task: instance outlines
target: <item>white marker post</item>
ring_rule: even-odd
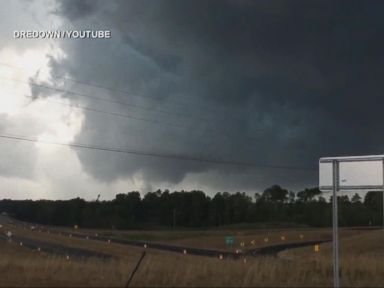
[[[338,208],[337,197],[338,191],[350,191],[354,190],[363,191],[383,191],[383,229],[384,227],[384,155],[375,155],[372,156],[331,157],[323,158],[319,159],[319,189],[322,191],[333,192],[333,210],[333,264],[334,286],[336,288],[340,287],[339,274],[339,252],[338,229]]]

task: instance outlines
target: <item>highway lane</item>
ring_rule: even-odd
[[[211,249],[207,249],[174,245],[166,244],[157,242],[134,240],[110,238],[85,232],[69,232],[64,229],[60,229],[60,227],[56,227],[24,222],[2,216],[0,216],[0,223],[5,223],[2,225],[13,225],[27,229],[31,229],[33,226],[33,230],[68,237],[93,240],[108,243],[113,243],[144,248],[145,249],[154,249],[171,252],[180,253],[198,256],[215,257],[220,257],[224,259],[238,259],[247,256],[259,257],[262,256],[275,256],[280,252],[287,249],[302,247],[318,244],[330,241],[331,240],[325,240],[303,241],[290,243],[286,243],[257,248],[243,252],[233,252]],[[63,251],[68,247],[56,244],[52,250]],[[95,253],[91,251],[86,252],[84,251],[71,251],[76,255],[87,255],[88,252]],[[24,238],[24,243],[33,243],[34,240]],[[94,254],[97,257],[106,258],[108,255],[101,255],[102,253],[98,256]],[[31,245],[35,249],[37,249],[36,245]],[[45,247],[50,248],[47,244]]]
[[[105,253],[92,251],[90,250],[67,246],[53,243],[45,241],[41,241],[34,239],[29,238],[15,235],[8,237],[4,234],[0,234],[0,241],[8,242],[12,242],[16,244],[32,250],[37,250],[41,252],[46,253],[62,256],[80,259],[94,257],[105,260],[110,259],[115,257]]]

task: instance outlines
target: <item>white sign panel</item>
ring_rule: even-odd
[[[336,161],[339,167],[338,172],[338,181],[337,185],[338,190],[372,190],[377,189],[382,190],[384,185],[383,168],[384,164],[383,163],[384,155],[380,155],[378,156],[369,156],[347,157],[323,158],[320,159],[319,168],[319,186],[321,191],[329,191],[333,189],[333,162]]]
[[[319,185],[320,189],[323,187],[332,187],[333,183],[333,167],[332,163],[321,163],[320,161],[319,168]]]

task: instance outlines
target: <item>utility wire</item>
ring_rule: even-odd
[[[184,114],[186,113],[173,112],[145,107],[140,105],[132,104],[125,102],[112,100],[94,96],[85,95],[80,93],[80,94],[75,92],[67,91],[67,93],[74,94],[83,97],[87,97],[95,99],[95,100],[108,102],[122,105],[129,106],[136,108],[155,112],[159,113],[168,114],[184,117],[190,117],[193,115]],[[118,93],[125,94],[131,97],[143,99],[144,97],[147,101],[149,99],[154,100],[153,98],[149,98],[137,95],[133,95],[130,92],[116,88],[108,87],[92,83],[79,80],[72,78],[55,75],[54,74],[54,78],[61,79],[75,83],[76,83],[113,92]],[[16,69],[23,70],[23,68],[12,65],[6,63],[0,62],[0,65],[5,66]],[[167,101],[171,102],[179,104],[177,105],[189,106],[189,104],[183,103],[185,104],[175,101]],[[52,89],[57,89],[52,87],[40,85],[41,88]],[[199,120],[206,121],[210,119],[204,118],[199,118],[194,117]],[[32,85],[33,84],[28,82],[17,80],[13,80],[15,81],[24,82]],[[6,79],[5,77],[1,79]],[[11,80],[10,78],[6,80]],[[38,85],[37,83],[33,85]]]
[[[46,99],[45,101],[55,104],[66,106],[77,109],[98,113],[104,114],[117,117],[121,117],[135,120],[140,121],[144,121],[150,123],[168,126],[185,130],[185,129],[189,129],[190,127],[178,125],[175,125],[171,123],[158,121],[150,119],[137,117],[126,114],[117,113],[100,110],[75,104],[63,103],[63,102]],[[28,98],[32,98],[33,100],[33,95],[19,95]],[[222,134],[228,138],[232,136],[231,135],[227,134]],[[217,131],[213,129],[208,129],[214,132],[218,132]],[[207,140],[211,140],[211,138],[206,138]],[[257,139],[253,138],[249,137],[249,138],[253,139]]]
[[[12,140],[28,142],[33,143],[38,143],[47,144],[77,148],[101,151],[121,153],[143,156],[161,158],[190,161],[210,163],[213,164],[231,165],[234,166],[247,166],[257,168],[270,169],[289,170],[293,170],[311,172],[317,172],[317,169],[308,167],[293,166],[277,165],[261,165],[256,163],[239,161],[225,160],[212,158],[198,157],[189,155],[161,153],[141,150],[125,149],[110,147],[90,145],[86,144],[78,143],[67,143],[43,140],[36,139],[25,136],[6,134],[0,134],[0,138]]]
[[[67,94],[74,95],[81,97],[89,98],[94,100],[99,101],[116,104],[130,107],[142,110],[169,115],[172,115],[185,117],[189,117],[192,116],[184,113],[174,112],[173,112],[157,109],[146,107],[140,105],[128,103],[123,101],[119,101],[108,99],[101,97],[91,95],[59,88],[54,87],[40,84],[33,83],[26,81],[16,79],[12,79],[3,77],[0,77],[0,79],[17,82],[32,86],[34,87],[46,89],[58,92]],[[198,120],[208,120],[206,119],[201,119],[195,118]]]
[[[66,96],[72,98],[68,95],[80,96],[81,97],[89,98],[94,100],[112,103],[122,105],[139,109],[152,112],[156,112],[168,115],[179,116],[195,119],[199,121],[204,121],[205,124],[213,122],[212,120],[204,117],[196,117],[192,115],[187,113],[171,112],[163,110],[155,109],[142,106],[125,102],[107,99],[100,97],[95,96],[81,93],[64,89],[54,87],[50,86],[33,83],[26,81],[16,79],[12,79],[3,77],[0,78],[9,81],[13,81],[40,88],[47,89],[58,92],[66,94]],[[213,131],[218,130],[211,126],[204,125],[209,130]],[[223,130],[223,131],[227,137],[231,137],[231,135],[226,134],[227,130]],[[252,140],[257,141],[258,139],[248,136],[248,138]],[[156,122],[161,122],[160,120]],[[190,128],[186,127],[188,129]]]
[[[172,123],[154,120],[146,118],[137,117],[132,115],[119,113],[106,111],[88,107],[76,104],[63,103],[63,102],[51,100],[45,100],[48,102],[52,103],[66,106],[77,109],[98,113],[119,117],[131,119],[139,121],[142,121],[160,125],[169,126],[181,129],[185,129],[186,127],[184,126],[176,125]],[[30,98],[34,99],[32,95],[23,95],[23,97]]]
[[[109,115],[117,117],[121,117],[135,120],[140,121],[161,125],[170,126],[175,128],[184,129],[188,127],[171,124],[173,123],[159,121],[146,118],[142,118],[125,114],[110,112],[93,108],[82,106],[81,105],[65,103],[57,101],[51,100],[46,100],[47,102],[51,102],[55,104],[63,105],[77,109],[98,113]],[[33,95],[24,95],[20,95],[27,98],[32,98],[33,100]],[[257,140],[257,139],[253,137],[248,137],[251,139]],[[211,129],[209,129],[209,130],[218,132],[216,131],[218,130]],[[230,135],[226,134],[224,134],[225,136],[230,137]],[[65,91],[65,90],[60,89],[60,90]]]
[[[66,106],[81,110],[113,116],[131,119],[138,121],[142,121],[159,125],[165,126],[169,126],[174,128],[183,129],[190,129],[190,127],[186,125],[178,125],[168,122],[152,119],[133,116],[128,114],[124,114],[115,112],[111,112],[94,108],[89,107],[76,104],[71,104],[53,100],[49,99],[45,99],[45,101],[60,105]],[[217,132],[221,133],[228,138],[232,137],[232,135],[228,134],[228,130],[221,130],[209,127],[203,127],[207,130],[213,132]],[[19,96],[34,99],[33,95],[27,95],[23,94]],[[257,141],[258,139],[254,137],[247,136],[248,139],[252,140]]]

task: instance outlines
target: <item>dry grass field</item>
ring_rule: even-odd
[[[203,257],[149,250],[132,282],[131,286],[205,287],[210,286],[236,287],[257,286],[262,287],[291,286],[332,286],[331,243],[320,244],[320,252],[314,252],[313,247],[293,249],[282,252],[276,257],[250,257],[238,260],[220,260],[215,258]],[[102,260],[95,258],[84,260],[69,259],[29,250],[14,243],[0,242],[0,285],[4,287],[15,286],[103,286],[124,287],[136,262],[140,256],[142,249],[124,246],[113,243],[109,244],[97,241],[77,239],[60,236],[46,235],[37,232],[33,233],[27,230],[21,229],[17,233],[33,234],[37,238],[56,242],[110,253],[121,257],[109,260]],[[343,236],[340,243],[341,253],[341,282],[342,286],[371,287],[384,287],[384,231],[367,231],[349,234],[342,231]],[[291,231],[292,235],[285,233],[287,238],[302,231]],[[204,235],[202,242],[207,241]],[[280,234],[276,230],[276,236]]]
[[[87,235],[97,235],[111,239],[136,240],[159,242],[169,244],[189,247],[227,251],[233,251],[240,248],[244,251],[256,248],[277,244],[299,242],[317,240],[329,240],[332,236],[332,230],[329,228],[312,228],[303,227],[299,228],[273,229],[233,229],[211,230],[162,230],[134,231],[105,230],[85,229],[59,228],[54,228],[51,230],[64,231],[68,233],[75,233]],[[349,229],[340,229],[340,237],[342,238],[363,233],[365,231]],[[226,246],[224,239],[225,236],[233,236],[235,240],[233,247]]]

